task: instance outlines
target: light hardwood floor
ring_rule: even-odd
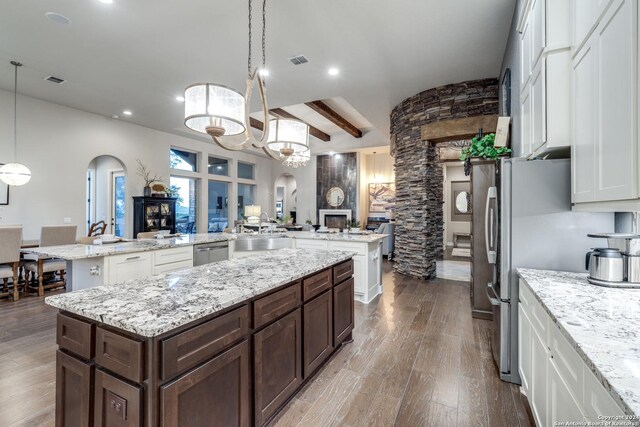
[[[395,274],[390,263],[384,261],[384,294],[368,305],[356,303],[356,326],[353,343],[345,346],[288,405],[270,425],[277,426],[486,426],[496,427],[530,426],[523,398],[519,394],[518,387],[499,381],[488,347],[490,321],[471,319],[469,304],[469,283],[442,280],[422,281]],[[55,310],[43,304],[43,298],[31,296],[15,303],[5,300],[0,302],[0,426],[54,426],[55,392]]]

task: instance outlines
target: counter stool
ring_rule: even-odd
[[[20,261],[20,249],[22,241],[22,227],[0,227],[0,242],[3,242],[0,246],[0,277],[3,281],[2,288],[0,295],[5,296],[12,294],[14,302],[19,299],[19,290],[18,269]],[[13,288],[11,293],[9,292],[8,281],[11,277]]]
[[[25,280],[26,285],[25,290],[25,297],[29,289],[29,285],[37,276],[38,286],[38,296],[44,296],[44,289],[50,289],[64,287],[66,286],[65,274],[66,272],[66,261],[59,259],[44,258],[36,257],[36,259],[26,263],[25,268],[26,275]],[[76,240],[77,229],[77,225],[64,225],[62,226],[42,226],[41,231],[40,246],[43,247],[75,244]],[[59,272],[59,280],[54,280],[45,285],[44,282],[44,275],[48,273],[55,273]]]

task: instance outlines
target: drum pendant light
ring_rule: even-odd
[[[11,64],[15,67],[14,80],[14,162],[6,164],[0,167],[0,180],[9,185],[14,186],[20,186],[29,182],[31,178],[31,173],[27,166],[17,162],[17,95],[18,73],[18,67],[22,67],[22,64],[16,61],[11,61]]]

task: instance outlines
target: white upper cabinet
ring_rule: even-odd
[[[531,25],[531,58],[532,64],[536,64],[540,58],[546,45],[545,44],[545,38],[546,40],[545,31],[546,27],[545,22],[545,0],[533,0],[531,6],[531,10],[529,14],[529,18]]]
[[[613,1],[614,0],[572,0],[572,46],[574,54],[579,50],[598,23]]]
[[[535,151],[546,142],[546,110],[545,99],[546,77],[545,60],[543,57],[538,63],[532,74],[531,83],[531,104],[532,112],[531,117],[532,147],[532,151]]]
[[[581,42],[572,62],[572,78],[573,140],[572,144],[573,192],[572,201],[577,204],[591,202],[590,206],[582,205],[577,208],[617,211],[637,210],[640,204],[638,190],[638,144],[637,133],[638,111],[638,36],[637,32],[638,8],[636,0],[593,1],[593,12],[604,11],[596,26],[585,41]]]
[[[520,87],[524,89],[529,80],[530,75],[532,67],[531,54],[531,32],[530,27],[528,19],[524,24],[521,35],[521,82]]]
[[[531,87],[528,83],[523,91],[520,98],[521,106],[521,139],[520,137],[521,145],[521,152],[523,156],[525,156],[532,152],[532,148],[531,143],[532,139],[531,98]]]

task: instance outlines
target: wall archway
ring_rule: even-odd
[[[290,217],[295,220],[299,220],[297,217],[297,182],[295,177],[289,173],[281,173],[276,179],[274,183],[274,199],[275,205],[273,206],[275,218],[280,219]]]
[[[87,166],[87,173],[86,198],[87,202],[86,215],[86,231],[87,233],[91,224],[100,221],[105,221],[107,225],[106,233],[124,237],[127,231],[126,227],[127,205],[127,200],[130,195],[126,194],[127,169],[123,161],[113,155],[101,155],[92,159]]]

